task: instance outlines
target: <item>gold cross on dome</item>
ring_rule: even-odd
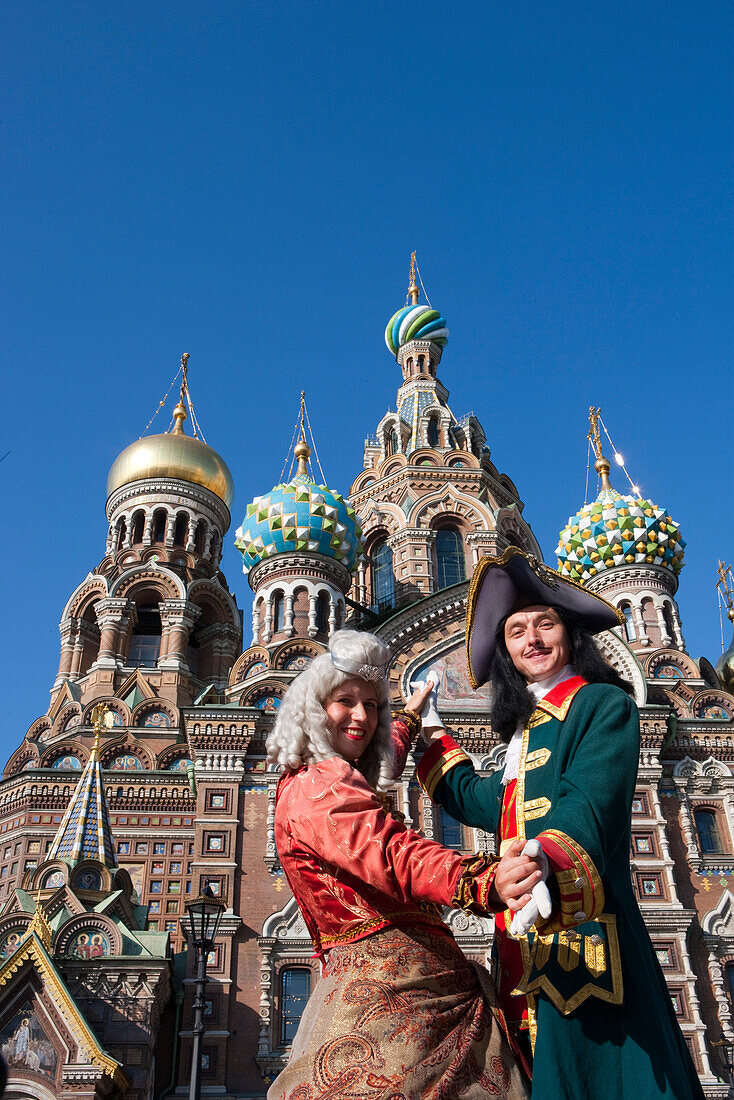
[[[723,596],[729,610],[734,606],[734,589],[731,587],[734,582],[734,577],[732,573],[732,567],[726,565],[720,558],[718,562],[717,574],[719,577],[716,587],[721,590]]]

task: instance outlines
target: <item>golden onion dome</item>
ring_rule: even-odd
[[[182,421],[188,416],[183,405],[179,404],[174,411],[174,427],[171,432],[142,437],[122,451],[113,464],[108,474],[107,485],[108,498],[120,487],[135,481],[159,477],[182,480],[204,487],[220,498],[229,509],[234,497],[234,483],[230,470],[220,455],[200,439],[184,434]]]

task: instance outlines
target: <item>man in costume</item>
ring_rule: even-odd
[[[532,1065],[532,1100],[702,1100],[703,1092],[675,1016],[669,994],[632,889],[629,858],[631,805],[636,780],[640,740],[639,715],[625,683],[599,654],[591,635],[621,623],[616,608],[512,546],[502,557],[481,559],[469,591],[466,638],[469,673],[473,686],[492,683],[491,722],[508,747],[504,772],[480,778],[460,746],[442,729],[435,729],[417,772],[424,789],[458,821],[496,833],[502,858],[497,866],[492,897],[496,906],[495,960],[500,999],[519,1051]]]

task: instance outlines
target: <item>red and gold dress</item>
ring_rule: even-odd
[[[485,913],[492,868],[485,857],[464,857],[416,834],[385,809],[376,793],[354,767],[338,756],[283,775],[278,787],[274,833],[281,863],[322,962],[323,974],[304,1011],[288,1064],[267,1093],[270,1100],[521,1100],[528,1095],[498,1020],[494,987],[486,971],[468,961],[441,920],[440,906],[453,905]]]

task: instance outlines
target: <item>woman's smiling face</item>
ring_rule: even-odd
[[[353,678],[346,681],[329,696],[324,707],[330,732],[333,746],[337,753],[349,762],[354,763],[360,758],[371,742],[378,724],[379,710],[376,688],[372,683],[358,678]]]

